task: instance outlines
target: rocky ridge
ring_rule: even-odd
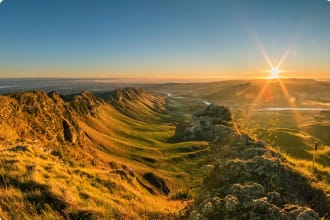
[[[0,114],[1,120],[0,125],[0,129],[7,132],[1,132],[0,136],[0,140],[26,139],[43,140],[48,142],[53,141],[59,143],[67,142],[73,144],[77,143],[83,138],[76,122],[81,114],[95,116],[96,110],[103,102],[91,94],[85,92],[73,96],[71,101],[68,101],[56,92],[47,93],[43,91],[32,91],[30,92],[19,92],[7,95],[0,96]]]
[[[210,104],[204,109],[192,115],[192,121],[189,126],[185,131],[184,140],[205,140],[215,142],[222,141],[229,135],[234,133],[233,127],[229,126],[231,123],[231,113],[227,107],[214,105]]]
[[[281,155],[267,148],[262,142],[251,139],[248,135],[241,134],[233,129],[229,110],[222,106],[209,105],[207,108],[199,112],[194,115],[190,126],[186,131],[185,140],[196,139],[203,139],[213,142],[213,154],[215,155],[214,162],[203,167],[203,170],[206,175],[195,201],[192,206],[187,207],[186,218],[191,220],[206,219],[290,219],[304,220],[311,219],[319,219],[322,217],[328,218],[330,210],[329,200],[324,192],[316,189],[311,186],[311,180],[303,176],[289,168],[288,163]]]

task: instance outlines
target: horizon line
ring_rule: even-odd
[[[0,75],[0,80],[3,79],[9,80],[30,79],[43,79],[48,80],[46,79],[53,80],[51,79],[72,80],[113,80],[118,82],[119,81],[128,81],[132,82],[135,81],[137,82],[142,81],[146,83],[147,82],[153,82],[162,81],[162,83],[167,82],[186,81],[190,81],[190,82],[194,81],[196,82],[201,81],[205,82],[228,81],[251,80],[266,80],[271,78],[265,77],[243,77],[239,78],[235,77],[218,77],[198,78],[194,77],[190,78],[186,77],[179,78],[175,78],[147,77],[93,77],[67,77],[61,76],[57,77],[53,76],[42,76],[44,77],[36,76],[29,76],[23,77],[19,76],[15,77],[1,77]],[[286,76],[279,78],[284,80],[291,79],[308,80],[325,81],[329,81],[330,79],[330,78],[323,78],[319,77],[315,78],[309,77],[284,77]]]

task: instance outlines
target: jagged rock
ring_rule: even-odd
[[[49,93],[48,92],[48,96],[52,99],[53,99],[55,103],[59,104],[63,104],[64,102],[63,98],[58,92],[54,91]]]
[[[283,203],[282,198],[281,200],[281,196],[278,192],[272,191],[274,192],[268,192],[267,194],[267,198],[269,202],[276,205],[277,206],[281,207]]]
[[[185,130],[184,139],[187,140],[206,140],[211,141],[218,142],[222,141],[228,137],[229,135],[234,133],[234,129],[228,125],[231,119],[231,114],[228,108],[222,106],[218,106],[211,104],[205,109],[193,115],[192,121],[189,127]]]
[[[297,205],[293,205],[287,204],[286,205],[284,208],[284,210],[288,212],[292,219],[301,220],[309,220],[320,219],[319,215],[314,211],[311,209],[306,207],[302,207]]]
[[[202,173],[205,175],[209,175],[212,171],[214,169],[214,165],[204,165],[202,168]]]
[[[215,142],[214,131],[219,128],[224,131],[231,128],[229,114],[224,110],[213,110],[216,108],[212,106],[194,115],[191,124],[187,131],[188,139],[197,136],[204,140],[213,141],[213,149],[217,159],[211,164],[204,166],[202,170],[206,176],[201,187],[190,214],[186,215],[188,219],[247,219],[260,220],[267,219],[274,220],[281,219],[285,220],[302,219],[320,219],[318,215],[324,216],[330,210],[329,203],[324,192],[318,190],[312,187],[309,180],[289,168],[286,161],[281,155],[266,148],[263,142],[257,141],[244,134],[238,134],[232,131],[230,140],[224,144]],[[222,119],[220,125],[212,122],[215,116]],[[219,205],[215,205],[211,200],[216,197]],[[221,112],[225,116],[221,117],[217,112]],[[220,137],[223,141],[223,132],[221,132]],[[313,207],[313,210],[307,207]]]
[[[0,113],[1,117],[0,130],[5,131],[1,135],[3,135],[5,139],[15,139],[13,138],[30,139],[35,138],[43,140],[44,139],[48,140],[55,139],[58,134],[63,134],[62,117],[70,117],[68,110],[63,102],[57,103],[44,92],[42,91],[35,91],[33,92],[19,92],[0,97]]]
[[[70,142],[71,143],[75,143],[76,139],[76,134],[74,133],[74,129],[72,127],[67,121],[68,120],[63,120],[62,125],[63,123],[63,130],[64,138],[65,140]]]
[[[213,213],[215,208],[214,207],[212,203],[213,202],[208,202],[202,207],[201,212],[202,214],[207,216]]]
[[[214,120],[213,119],[214,124],[223,124],[227,123],[231,121],[231,113],[228,107],[211,104],[204,109],[199,112],[195,113],[193,117],[204,117],[202,116],[213,118]]]
[[[96,117],[97,113],[97,108],[105,102],[96,97],[92,94],[86,91],[84,91],[84,92],[78,95],[74,96],[73,100],[71,103],[71,104],[75,110],[79,113],[84,114],[89,114],[93,116],[94,117]]]
[[[225,203],[224,207],[225,211],[230,212],[234,212],[238,210],[240,202],[239,201],[237,197],[231,195],[227,195],[224,199],[224,203]]]
[[[189,216],[189,219],[192,220],[201,220],[202,219],[202,215],[195,210],[191,212]]]
[[[283,219],[288,219],[287,213],[283,212],[281,209],[276,206],[272,204],[264,197],[265,198],[261,198],[253,200],[251,204],[252,205],[247,208],[250,210],[249,214],[249,218],[252,219],[261,219],[259,220],[268,219],[272,220]]]
[[[253,184],[240,185],[242,184],[235,184],[231,185],[230,189],[228,190],[228,194],[234,195],[242,201],[246,200],[247,201],[265,196],[265,190],[263,186],[259,184],[255,183],[251,183]]]
[[[305,209],[304,211],[300,212],[296,219],[299,220],[304,220],[319,219],[319,215],[314,211],[310,209]]]

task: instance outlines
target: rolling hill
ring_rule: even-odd
[[[0,96],[0,149],[1,153],[0,188],[0,218],[5,219],[152,219],[205,218],[213,219],[217,215],[219,219],[237,216],[244,218],[243,212],[248,209],[252,210],[248,217],[267,217],[269,213],[276,211],[276,216],[296,217],[300,215],[312,216],[314,220],[327,215],[329,186],[329,180],[323,178],[330,173],[327,167],[320,166],[326,164],[328,151],[321,153],[314,174],[309,171],[311,165],[300,159],[310,159],[311,155],[309,139],[313,136],[295,134],[297,127],[285,130],[277,128],[274,132],[283,132],[292,141],[292,145],[286,145],[287,141],[283,142],[282,149],[288,149],[287,153],[252,139],[237,126],[237,114],[224,107],[203,104],[198,96],[187,98],[178,94],[171,96],[160,94],[161,89],[151,93],[138,88],[126,88],[105,92],[90,93],[86,91],[81,93],[63,96],[55,92],[47,93],[43,91],[17,92]],[[312,134],[318,132],[310,122],[303,127]],[[291,147],[299,142],[305,147],[297,150]],[[292,153],[299,153],[298,157],[291,158]],[[322,141],[327,141],[325,133]],[[232,208],[227,209],[227,201]],[[239,191],[247,192],[246,196]],[[327,117],[326,113],[321,117]]]

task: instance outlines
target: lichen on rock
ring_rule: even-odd
[[[186,217],[188,219],[260,219],[260,220],[267,219],[273,220],[282,219],[293,219],[306,220],[320,219],[320,216],[325,216],[330,209],[329,201],[324,192],[312,187],[309,179],[296,172],[289,168],[285,159],[279,154],[267,148],[263,142],[254,140],[245,134],[239,134],[232,129],[230,113],[228,109],[224,107],[210,105],[205,109],[194,115],[192,119],[191,125],[186,131],[186,140],[197,139],[210,141],[213,146],[214,162],[203,167],[202,172],[206,175],[195,199],[194,205],[191,206]],[[217,205],[212,202],[212,198],[217,198]],[[227,143],[222,141],[227,137],[231,137]]]
[[[211,104],[203,110],[194,114],[192,118],[192,122],[191,122],[189,127],[185,131],[184,140],[206,140],[216,142],[222,141],[228,137],[228,135],[233,134],[234,130],[229,124],[231,120],[231,114],[228,108],[223,106],[218,106]]]

